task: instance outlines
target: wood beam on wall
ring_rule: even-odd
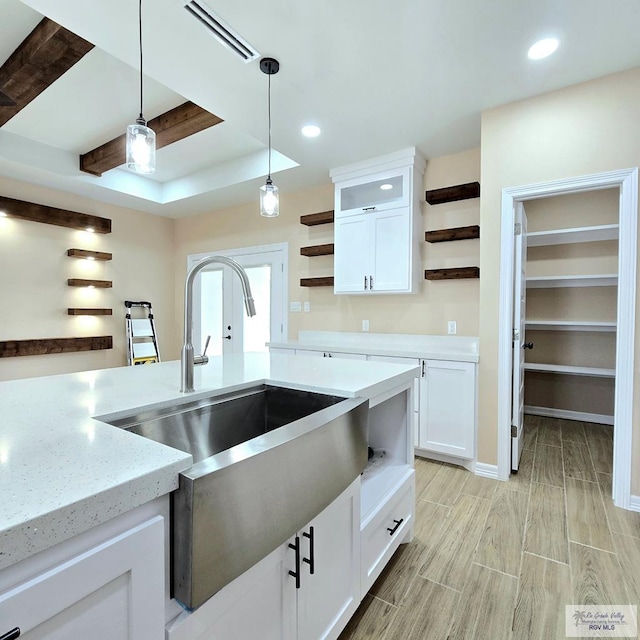
[[[222,119],[191,102],[187,102],[150,120],[147,124],[156,134],[156,149],[162,148],[222,122]],[[80,156],[80,170],[100,177],[104,172],[124,164],[126,159],[125,150],[125,134],[124,134]]]
[[[14,105],[0,103],[0,125],[1,127],[58,79],[95,46],[50,19],[45,17],[21,43],[0,68],[0,91],[16,104]]]
[[[86,230],[91,229],[96,233],[106,234],[111,232],[111,220],[96,216],[14,199],[0,196],[0,211],[7,216],[35,222],[50,224],[80,230]]]

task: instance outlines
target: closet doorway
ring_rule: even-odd
[[[498,476],[506,480],[511,469],[516,469],[526,431],[522,430],[522,412],[556,417],[614,424],[613,499],[618,506],[628,508],[630,499],[637,234],[637,168],[503,190],[501,243],[499,387],[499,421]],[[516,234],[523,231],[521,219],[526,204],[529,227],[526,242]],[[524,296],[527,291],[529,313],[525,312]],[[563,206],[566,212],[565,218],[559,213]]]

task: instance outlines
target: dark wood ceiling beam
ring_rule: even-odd
[[[147,122],[148,126],[156,132],[156,149],[162,148],[222,122],[222,119],[191,102],[187,102]],[[125,152],[125,134],[122,135],[80,156],[80,170],[100,177],[104,172],[124,164],[126,159]]]
[[[6,105],[0,101],[0,126],[2,126],[58,79],[92,49],[94,45],[49,19],[45,17],[23,41],[0,68],[0,92],[14,101],[15,105]]]

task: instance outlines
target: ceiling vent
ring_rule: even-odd
[[[231,28],[209,7],[205,3],[198,0],[190,0],[183,5],[187,11],[198,20],[225,46],[247,63],[259,57],[259,52]]]

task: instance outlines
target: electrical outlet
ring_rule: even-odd
[[[305,301],[303,306],[304,310],[304,312],[310,312],[310,303],[309,301]]]
[[[301,302],[297,301],[292,301],[294,302],[290,302],[290,312],[301,312],[302,310]]]
[[[457,333],[457,328],[456,321],[448,321],[448,334],[452,335]]]
[[[362,331],[364,332],[368,332],[369,330],[369,320],[362,320]]]

